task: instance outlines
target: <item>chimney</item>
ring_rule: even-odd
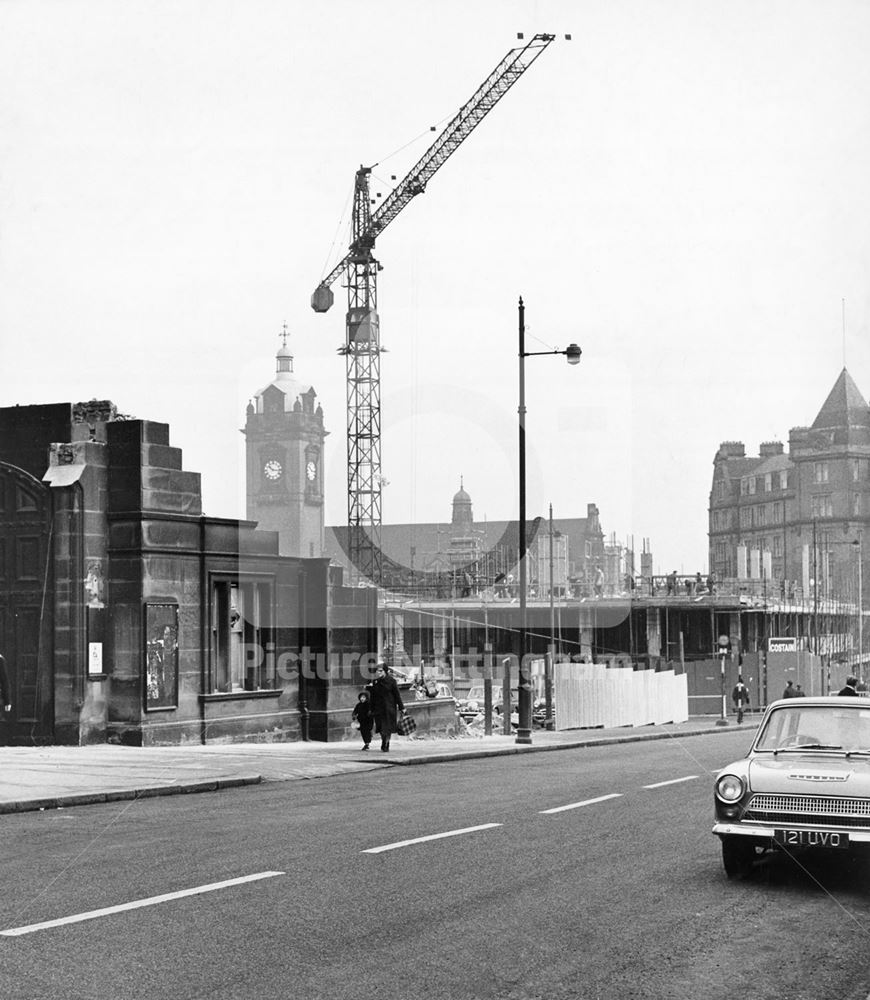
[[[736,458],[745,458],[745,447],[743,442],[733,441],[721,442],[716,456],[716,460],[726,460]]]

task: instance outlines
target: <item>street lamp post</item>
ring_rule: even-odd
[[[729,641],[729,637],[725,635],[721,635],[718,640],[718,650],[720,658],[720,682],[721,704],[721,713],[720,717],[716,722],[716,726],[726,726],[729,724],[727,719],[725,673],[725,661],[728,650]]]
[[[861,533],[853,543],[858,553],[858,681],[864,681],[864,595],[863,591],[864,569],[862,564],[864,556]]]
[[[521,296],[518,305],[519,359],[519,405],[518,409],[519,447],[519,589],[520,611],[519,642],[518,714],[519,718],[516,737],[516,744],[531,744],[532,702],[532,690],[530,666],[527,660],[527,633],[526,526],[525,380],[525,358],[530,356],[549,355],[564,355],[569,365],[579,364],[582,351],[574,342],[564,350],[525,352],[524,302]],[[509,700],[505,712],[509,710]]]
[[[550,623],[550,647],[546,663],[545,688],[545,725],[548,730],[553,730],[553,697],[555,645],[554,574],[553,560],[554,556],[553,521],[553,513],[552,502],[549,506],[549,601]]]

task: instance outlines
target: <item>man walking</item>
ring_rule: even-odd
[[[737,682],[732,692],[732,700],[735,706],[737,713],[737,720],[738,724],[742,723],[744,712],[744,704],[749,710],[750,696],[749,691],[744,682],[742,676],[738,675]]]

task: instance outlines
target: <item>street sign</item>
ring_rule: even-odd
[[[797,637],[769,637],[768,642],[768,652],[796,652],[798,648],[797,641]]]

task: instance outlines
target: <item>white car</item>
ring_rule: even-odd
[[[715,820],[712,832],[721,839],[723,864],[728,877],[748,874],[757,858],[770,850],[844,852],[867,849],[870,844],[870,704],[866,698],[836,696],[779,700],[768,707],[747,755],[720,771],[714,782]]]

